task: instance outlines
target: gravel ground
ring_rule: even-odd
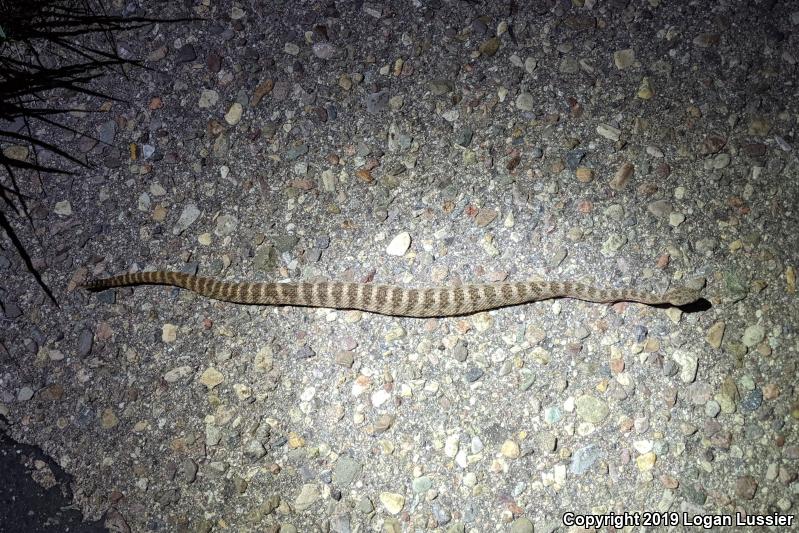
[[[93,164],[73,175],[24,180],[36,229],[24,238],[61,308],[49,304],[4,236],[0,253],[0,412],[15,440],[38,446],[71,476],[75,507],[116,531],[513,531],[582,531],[579,521],[629,513],[649,530],[702,530],[686,524],[767,515],[783,531],[796,530],[799,404],[796,270],[799,266],[798,12],[792,2],[719,0],[712,2],[593,0],[516,2],[432,1],[354,2],[213,1],[145,2],[128,10],[157,17],[199,16],[197,23],[160,24],[117,37],[120,53],[145,58],[147,67],[101,81],[126,103],[65,96],[59,102],[77,109],[67,120],[87,136],[59,134],[58,143]],[[248,307],[211,301],[177,289],[143,287],[91,295],[75,287],[85,280],[130,270],[168,268],[240,280],[327,279],[386,282],[410,286],[533,279],[590,281],[605,287],[633,286],[659,292],[673,285],[702,286],[710,306],[690,312],[631,304],[602,305],[570,300],[547,301],[465,317],[426,320],[393,318],[352,311]],[[39,460],[28,471],[46,485],[49,465]],[[4,146],[7,154],[30,159],[24,148]]]

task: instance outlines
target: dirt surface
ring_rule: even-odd
[[[33,214],[33,231],[23,218],[13,219],[61,307],[50,304],[4,236],[0,242],[0,411],[12,439],[39,448],[70,477],[75,508],[116,531],[474,531],[551,532],[622,519],[656,530],[697,530],[713,521],[770,520],[778,531],[796,528],[799,405],[796,270],[799,265],[799,161],[797,157],[799,11],[791,2],[743,1],[403,2],[145,2],[112,8],[155,17],[196,16],[198,22],[154,25],[116,37],[120,53],[145,59],[147,66],[100,82],[124,103],[60,94],[58,103],[74,108],[67,121],[84,135],[59,135],[56,142],[93,165],[71,176],[21,177]],[[241,280],[334,279],[418,286],[529,279],[568,280],[661,292],[673,285],[701,286],[710,305],[690,312],[631,304],[601,305],[569,300],[547,301],[459,318],[417,320],[348,311],[250,307],[210,301],[177,289],[141,287],[91,295],[75,287],[86,280],[129,271],[164,268]],[[23,460],[30,478],[48,482]],[[44,163],[60,160],[42,151]]]

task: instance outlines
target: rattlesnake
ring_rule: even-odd
[[[534,281],[497,283],[411,289],[382,284],[322,281],[292,283],[228,282],[216,279],[171,271],[152,271],[126,274],[87,282],[83,287],[91,291],[99,291],[116,287],[145,284],[169,285],[183,288],[213,299],[244,304],[301,306],[343,309],[356,309],[385,315],[415,317],[437,317],[465,315],[487,310],[553,298],[566,297],[601,303],[631,301],[652,305],[684,306],[700,299],[699,291],[687,288],[674,288],[661,296],[635,289],[599,289],[582,283]]]

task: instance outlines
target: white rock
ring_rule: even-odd
[[[411,243],[411,238],[409,232],[403,232],[394,237],[386,249],[386,254],[394,256],[403,256],[409,248]]]
[[[233,103],[224,117],[226,122],[231,125],[236,125],[240,120],[243,112],[243,108],[241,104],[237,102]]]
[[[198,104],[199,108],[206,109],[212,107],[217,103],[219,99],[219,95],[217,91],[210,89],[206,89],[202,91]]]
[[[381,502],[389,513],[396,515],[400,513],[404,506],[405,498],[401,494],[386,492],[382,492],[379,497]]]
[[[672,354],[672,358],[679,364],[681,368],[680,377],[684,383],[690,383],[695,380],[698,368],[698,356],[694,353],[689,352],[685,350],[677,350]]]
[[[55,204],[54,210],[56,214],[63,216],[70,216],[73,212],[71,207],[71,203],[67,200],[63,200]]]
[[[197,206],[190,202],[183,210],[177,222],[172,231],[174,235],[179,235],[189,227],[193,223],[197,220],[201,213]]]

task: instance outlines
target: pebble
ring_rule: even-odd
[[[238,226],[238,219],[233,215],[221,215],[216,219],[216,223],[214,231],[214,234],[220,237],[224,237],[233,234],[236,230]]]
[[[457,454],[459,450],[459,445],[460,439],[457,434],[451,434],[446,437],[444,445],[444,452],[447,457],[454,458]]]
[[[680,378],[685,383],[692,383],[696,378],[698,367],[698,357],[696,353],[681,349],[677,349],[672,355],[672,359],[680,366]]]
[[[610,125],[602,123],[597,126],[596,130],[599,135],[607,139],[615,142],[619,140],[621,135],[621,130]]]
[[[232,126],[238,124],[241,119],[243,111],[243,106],[239,103],[235,101],[230,107],[224,117],[225,121]]]
[[[396,515],[401,512],[405,504],[405,497],[400,494],[389,492],[380,492],[379,498],[388,513]]]
[[[67,200],[63,200],[56,203],[54,209],[55,213],[61,216],[69,216],[73,214],[71,203]]]
[[[307,483],[302,486],[299,494],[297,496],[294,501],[294,509],[298,512],[302,512],[312,507],[319,499],[321,495],[317,486],[315,483]],[[284,529],[281,526],[281,531]]]
[[[673,209],[672,205],[669,201],[665,200],[660,200],[649,203],[646,208],[655,216],[659,218],[665,217],[670,215]]]
[[[194,48],[191,44],[186,44],[178,49],[176,56],[176,63],[186,63],[194,61],[196,58],[196,52]]]
[[[165,323],[162,327],[162,341],[166,343],[172,343],[176,341],[177,335],[177,326],[173,324]]]
[[[389,102],[389,94],[387,90],[367,94],[365,103],[366,105],[366,111],[370,114],[374,115],[383,112],[388,108]]]
[[[107,408],[102,411],[100,419],[100,424],[103,429],[110,429],[118,425],[119,421],[117,416],[112,408]]]
[[[484,41],[479,45],[478,50],[482,55],[489,57],[495,55],[499,48],[501,43],[500,39],[496,37],[493,37],[485,41]]]
[[[12,159],[18,161],[26,161],[30,152],[27,146],[19,145],[11,145],[5,147],[2,152],[7,158]]]
[[[530,519],[524,517],[520,517],[511,522],[510,533],[534,533],[534,528],[533,524]]]
[[[735,487],[735,494],[737,498],[744,500],[752,500],[754,497],[758,487],[758,483],[754,477],[747,475],[736,478]]]
[[[619,51],[614,52],[613,57],[614,63],[618,70],[623,70],[632,66],[635,62],[635,54],[634,50],[630,49],[617,50]]]
[[[493,326],[494,320],[491,314],[487,312],[481,312],[474,314],[471,318],[471,322],[476,331],[480,333],[483,333],[489,330]]]
[[[21,402],[25,402],[30,400],[34,395],[34,391],[31,387],[23,386],[18,390],[17,395],[17,401]]]
[[[77,350],[79,356],[84,357],[88,356],[91,352],[93,344],[94,337],[93,332],[87,329],[82,329],[78,335],[78,339]]]
[[[484,371],[478,367],[470,367],[465,373],[464,377],[467,382],[471,383],[477,381],[484,375]]]
[[[411,235],[407,232],[401,232],[392,239],[386,249],[387,255],[402,257],[409,249],[411,242]]]
[[[589,444],[587,446],[577,449],[572,456],[570,470],[574,474],[581,475],[588,471],[591,467],[602,455],[602,451],[600,447],[594,444]]]
[[[475,221],[478,227],[485,227],[491,224],[497,217],[499,213],[493,209],[480,209],[480,210],[475,218]]]
[[[195,204],[189,203],[184,207],[178,220],[172,230],[173,235],[180,235],[192,224],[199,218],[201,212]]]
[[[619,250],[627,243],[627,237],[623,235],[615,233],[611,233],[603,243],[601,253],[606,256],[612,256],[616,255]]]
[[[202,374],[200,378],[200,382],[204,385],[210,390],[214,388],[223,382],[224,382],[224,375],[216,369],[212,367],[208,367]]]
[[[411,484],[413,492],[417,494],[423,494],[432,488],[432,480],[427,476],[421,476],[414,479]]]
[[[682,213],[677,212],[673,212],[669,214],[669,225],[673,227],[678,227],[686,220],[686,216]]]
[[[201,109],[207,109],[212,107],[216,105],[219,100],[219,95],[217,91],[210,89],[206,89],[201,92],[200,97],[198,101],[198,107]]]
[[[321,59],[327,60],[332,59],[339,53],[337,47],[330,43],[324,42],[317,42],[312,47],[312,51],[315,56]]]
[[[559,67],[559,72],[566,75],[575,74],[580,71],[580,63],[577,59],[572,56],[567,55],[562,58]]]
[[[654,91],[652,87],[651,81],[649,77],[644,77],[641,81],[636,95],[639,99],[646,100],[652,99],[654,95]]]
[[[726,327],[726,323],[723,321],[716,321],[710,328],[709,327],[705,338],[708,343],[712,347],[716,349],[720,348],[722,343],[723,338]]]
[[[174,383],[192,375],[194,371],[193,367],[186,365],[182,365],[169,370],[162,376],[165,382],[170,383]]]
[[[725,153],[720,153],[714,157],[712,165],[714,169],[719,170],[725,168],[729,165],[731,160],[729,154]]]
[[[244,449],[244,455],[252,461],[256,461],[260,459],[266,455],[267,451],[264,446],[260,441],[256,440],[251,440]]]
[[[518,444],[514,441],[509,439],[504,442],[501,447],[500,452],[504,457],[511,459],[517,459],[520,455],[520,449]]]
[[[645,472],[651,470],[654,466],[657,460],[657,456],[655,452],[649,452],[644,454],[640,455],[636,458],[636,466],[640,472]]]
[[[765,331],[762,325],[756,324],[747,327],[744,331],[742,338],[742,342],[746,347],[751,348],[755,347],[763,341],[765,337]]]
[[[517,108],[523,111],[533,111],[534,107],[534,100],[531,94],[526,92],[522,92],[516,97],[515,104]]]
[[[599,424],[609,415],[609,409],[604,401],[591,395],[583,395],[576,399],[575,404],[577,415],[584,420],[593,424]]]
[[[618,168],[609,184],[612,189],[618,191],[622,190],[626,185],[632,175],[633,175],[635,168],[631,163],[625,162]]]
[[[740,403],[741,410],[744,412],[752,412],[756,410],[761,406],[763,399],[763,392],[760,388],[756,388],[749,391],[742,399]]]

